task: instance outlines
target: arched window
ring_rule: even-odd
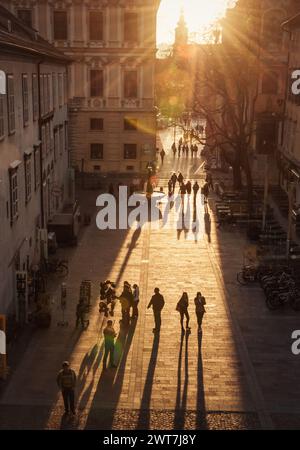
[[[274,72],[267,72],[263,74],[262,81],[262,86],[261,90],[262,94],[278,94],[279,87],[278,84],[278,73]]]

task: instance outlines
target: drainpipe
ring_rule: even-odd
[[[41,194],[40,198],[41,210],[41,228],[44,229],[45,227],[44,206],[44,201],[43,174],[43,162],[42,147],[42,143],[40,146],[40,179],[40,190]],[[43,62],[41,59],[37,64],[37,69],[38,91],[38,98],[39,112],[38,116],[39,130],[39,141],[42,142],[41,111],[41,95],[40,74],[41,72],[40,67]]]

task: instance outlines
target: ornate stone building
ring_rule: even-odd
[[[160,0],[40,0],[15,0],[9,1],[1,0],[2,3],[17,15],[40,32],[48,41],[64,51],[73,61],[69,74],[69,117],[70,121],[69,138],[72,165],[80,171],[91,173],[126,172],[130,174],[143,172],[148,162],[155,158],[156,138],[156,118],[154,106],[154,69],[156,50],[156,16]]]

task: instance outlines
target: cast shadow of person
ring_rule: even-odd
[[[119,402],[120,395],[122,391],[123,382],[128,354],[132,343],[136,327],[137,321],[135,320],[130,323],[129,327],[121,326],[120,330],[115,343],[115,347],[114,362],[117,367],[115,368],[110,368],[102,371],[87,419],[85,429],[112,429],[116,410]],[[99,405],[108,404],[109,404],[109,408],[105,409],[105,415],[102,410],[99,414]]]
[[[153,337],[153,342],[151,354],[150,358],[146,377],[144,387],[138,419],[136,429],[142,429],[144,430],[149,429],[151,416],[150,418],[151,411],[150,410],[152,392],[152,388],[154,381],[154,377],[157,359],[159,346],[160,337],[160,333],[155,333]]]
[[[179,430],[184,429],[185,423],[185,418],[187,402],[188,386],[189,379],[188,366],[188,340],[191,333],[186,333],[181,335],[181,339],[178,360],[177,386],[176,404],[175,408],[174,419],[174,429]],[[184,338],[185,336],[185,347],[184,370],[184,382],[182,391],[181,395],[182,373],[182,358]]]
[[[196,414],[196,418],[195,429],[208,429],[206,410],[205,399],[204,384],[203,373],[202,350],[202,339],[203,335],[202,330],[199,330],[198,335],[198,350],[197,373],[197,397]]]

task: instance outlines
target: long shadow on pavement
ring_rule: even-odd
[[[137,322],[136,320],[130,324],[129,329],[121,328],[116,341],[115,350],[115,364],[118,364],[117,370],[110,368],[102,372],[98,384],[89,413],[86,423],[85,429],[112,429],[114,420],[114,416],[117,408],[122,390],[127,359],[136,327]],[[102,406],[106,402],[104,415]]]
[[[180,430],[184,429],[185,421],[185,416],[187,403],[188,381],[188,345],[189,333],[181,335],[180,349],[179,353],[178,362],[177,389],[176,402],[174,418],[174,430]],[[181,396],[181,384],[182,358],[184,338],[185,336],[185,348],[184,371],[184,376],[185,376],[183,388]]]
[[[150,417],[151,413],[150,409],[152,390],[154,380],[154,376],[156,365],[158,352],[160,337],[160,333],[155,333],[153,340],[152,350],[149,362],[147,374],[145,381],[143,393],[141,401],[141,405],[138,419],[136,429],[142,429],[144,430],[149,429],[150,423]]]

